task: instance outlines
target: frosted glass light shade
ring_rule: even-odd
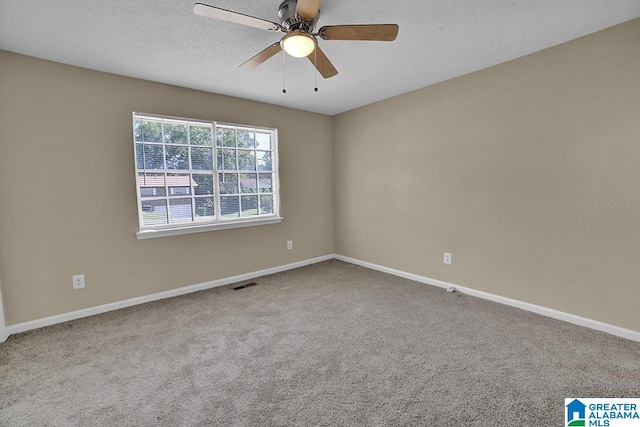
[[[281,45],[285,52],[294,57],[300,58],[305,57],[312,53],[315,49],[316,43],[315,39],[310,35],[303,33],[292,33],[282,38]]]

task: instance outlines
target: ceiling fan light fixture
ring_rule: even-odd
[[[316,39],[310,34],[299,31],[293,31],[282,38],[281,42],[281,46],[284,51],[291,56],[299,58],[306,57],[312,53],[316,46]]]

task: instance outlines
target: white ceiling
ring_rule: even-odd
[[[640,0],[416,0],[394,1],[370,0],[323,0],[318,27],[338,24],[397,23],[401,28],[396,42],[319,41],[321,47],[339,71],[337,76],[327,80],[318,77],[319,92],[314,92],[314,70],[308,60],[286,57],[286,94],[282,94],[283,76],[283,56],[277,55],[254,70],[239,70],[238,65],[280,38],[282,34],[196,16],[192,11],[194,0],[0,0],[0,49],[92,69],[332,115],[513,59],[635,18],[640,17]],[[276,22],[279,0],[198,0],[208,4]]]

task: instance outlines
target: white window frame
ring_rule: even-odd
[[[134,151],[134,162],[139,230],[136,234],[138,239],[142,239],[203,232],[280,223],[283,218],[279,215],[280,207],[280,191],[278,167],[278,134],[277,129],[254,126],[154,114],[150,113],[132,112],[132,135]],[[271,137],[272,186],[273,204],[273,213],[252,215],[253,216],[227,218],[223,216],[220,207],[221,198],[219,176],[225,169],[218,169],[217,158],[218,150],[225,148],[217,146],[216,136],[218,127],[232,128],[244,131],[254,131],[270,133]],[[137,145],[141,142],[136,140],[134,127],[137,119],[146,119],[157,121],[181,122],[189,125],[211,126],[212,134],[212,154],[213,170],[192,169],[189,161],[189,170],[166,169],[152,169],[138,168]],[[212,173],[214,182],[213,200],[214,204],[214,215],[211,220],[192,220],[187,222],[150,225],[144,225],[143,202],[146,201],[166,199],[168,204],[171,197],[168,184],[165,179],[165,196],[153,196],[157,199],[142,198],[138,178],[140,173],[151,174],[157,173],[164,174],[171,173],[188,174],[191,181],[193,174],[204,173]],[[164,129],[162,135],[162,142],[155,144],[163,147],[163,158],[165,154]],[[256,175],[258,188],[257,187],[258,204],[260,199],[260,184],[259,175]],[[191,190],[189,196],[192,200],[192,211],[194,208],[195,196]],[[236,173],[260,173],[256,166],[256,171],[236,171]],[[238,182],[239,197],[243,196]],[[167,218],[169,218],[169,209],[167,205]],[[181,196],[172,196],[178,198]]]

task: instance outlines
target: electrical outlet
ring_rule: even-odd
[[[84,274],[79,274],[81,275],[75,275],[72,277],[73,289],[80,289],[85,287],[85,278]]]
[[[287,240],[287,250],[292,250],[293,248],[293,241],[289,240],[288,242]]]
[[[449,265],[453,264],[452,263],[452,254],[450,253],[445,252],[444,254],[443,263]]]

